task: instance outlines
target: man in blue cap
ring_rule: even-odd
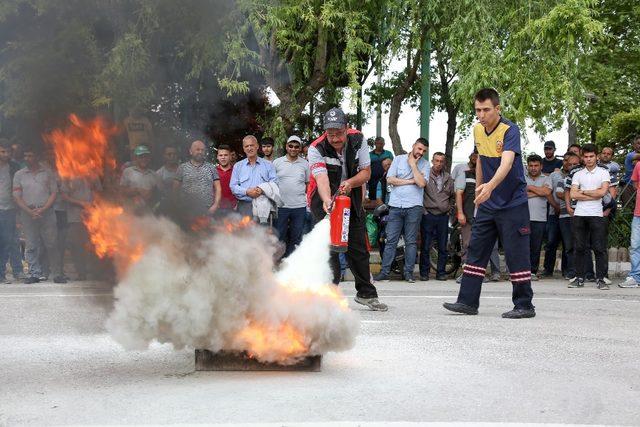
[[[369,253],[366,243],[365,213],[362,206],[363,196],[363,185],[370,179],[370,161],[368,147],[360,131],[348,128],[346,116],[340,108],[332,108],[324,115],[324,125],[325,133],[312,143],[307,154],[312,176],[308,191],[308,197],[310,208],[316,222],[324,218],[331,209],[333,195],[337,193],[349,195],[351,199],[351,208],[349,224],[348,249],[346,253],[349,266],[354,276],[357,293],[355,301],[375,311],[386,311],[389,307],[379,301],[376,288],[371,282],[369,263]],[[330,260],[333,276],[333,283],[337,285],[340,280],[340,264],[338,254],[332,252]]]

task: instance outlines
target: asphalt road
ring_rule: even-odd
[[[391,306],[387,313],[368,312],[351,302],[353,308],[360,311],[362,324],[356,347],[349,352],[326,354],[321,373],[281,372],[195,372],[192,350],[174,351],[170,346],[155,344],[146,352],[125,352],[106,333],[103,325],[113,302],[110,287],[88,283],[20,285],[0,285],[0,425],[272,423],[282,425],[356,422],[364,426],[432,422],[602,424],[640,425],[640,289],[567,289],[564,280],[535,282],[537,318],[521,320],[502,319],[499,314],[511,308],[509,282],[485,285],[479,315],[469,317],[450,314],[440,307],[443,301],[454,301],[458,286],[451,281],[408,284],[399,281],[379,284],[380,298]],[[354,293],[352,281],[341,285],[350,298]]]

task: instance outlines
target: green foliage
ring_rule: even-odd
[[[149,74],[151,70],[150,56],[145,47],[143,41],[137,33],[127,33],[120,39],[109,53],[107,62],[102,71],[97,77],[94,102],[95,106],[108,105],[115,99],[122,101],[121,106],[127,109],[148,105],[154,97],[154,86]]]
[[[578,66],[581,80],[590,101],[582,106],[576,118],[580,138],[584,141],[589,140],[592,129],[597,131],[610,117],[620,112],[629,111],[638,106],[638,95],[640,91],[640,24],[640,4],[633,0],[603,0],[599,2],[598,17],[604,28],[605,37],[590,46],[588,54],[579,59]]]
[[[631,146],[634,137],[640,134],[640,107],[628,112],[623,112],[613,115],[601,129],[597,132],[597,145],[600,147],[608,146],[612,147],[614,151],[627,152]]]

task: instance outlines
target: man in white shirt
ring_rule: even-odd
[[[596,279],[598,289],[605,290],[610,289],[604,280],[607,274],[608,266],[607,239],[607,218],[603,216],[602,197],[609,192],[610,172],[605,168],[597,165],[597,147],[592,144],[587,144],[582,147],[582,157],[585,167],[580,170],[573,176],[570,193],[570,198],[577,201],[572,222],[572,228],[575,246],[574,248],[577,280],[569,284],[569,287],[580,288],[584,286],[585,272],[585,255],[590,243],[596,259]]]

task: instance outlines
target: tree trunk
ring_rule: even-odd
[[[393,150],[395,155],[403,154],[404,150],[401,143],[401,139],[397,127],[402,105],[411,87],[417,81],[417,69],[421,62],[422,53],[422,49],[418,47],[412,62],[411,57],[412,49],[409,48],[407,65],[404,71],[405,76],[402,82],[393,95],[390,102],[389,127],[389,133]]]
[[[458,112],[456,108],[451,109],[447,108],[447,114],[448,118],[447,123],[446,146],[445,145],[446,165],[446,169],[449,173],[451,171],[452,161],[452,156],[455,140],[456,131],[457,127],[457,116]]]
[[[568,146],[570,146],[577,143],[577,128],[575,122],[570,115],[567,116],[568,128]]]

